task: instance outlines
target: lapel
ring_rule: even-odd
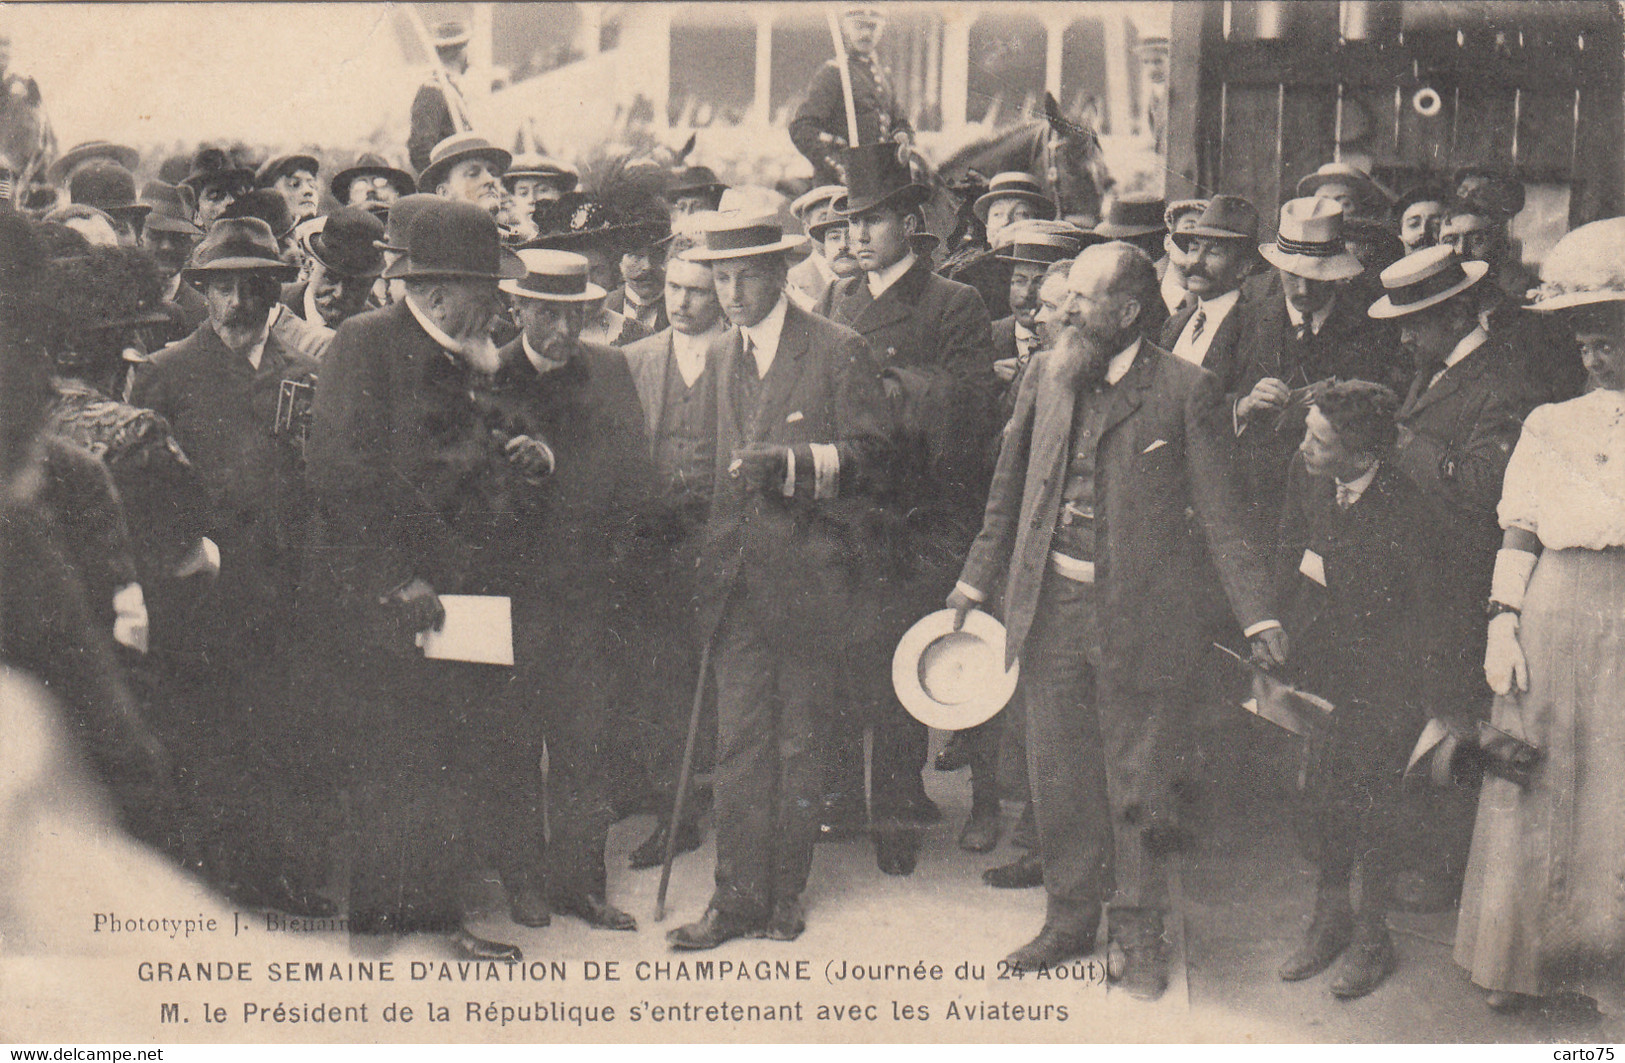
[[[907,320],[913,313],[930,272],[929,263],[924,257],[917,256],[914,265],[877,299],[870,299],[866,277],[856,278],[857,287],[861,290],[864,304],[857,308],[850,326],[863,335]]]
[[[1186,306],[1171,317],[1164,326],[1161,335],[1161,346],[1171,350],[1178,340],[1196,309],[1198,304],[1195,299],[1188,299]]]
[[[669,375],[673,371],[674,355],[674,342],[672,329],[664,332],[659,355],[655,358],[649,372],[648,405],[647,421],[651,439],[658,433],[663,416],[663,409]]]
[[[1426,379],[1420,376],[1413,387],[1417,388],[1413,399],[1407,403],[1409,416],[1414,416],[1422,410],[1441,402],[1481,375],[1488,362],[1488,342],[1453,366],[1447,367],[1436,383],[1429,387]]]
[[[1139,408],[1152,381],[1161,350],[1147,340],[1142,340],[1141,347],[1127,373],[1111,390],[1107,412],[1097,444],[1097,449],[1113,429]]]
[[[750,442],[763,442],[784,414],[784,410],[804,368],[804,356],[809,347],[810,337],[804,313],[791,304],[787,311],[776,354],[762,385],[756,410],[752,413],[747,425],[746,439]],[[744,367],[753,371],[755,367]]]

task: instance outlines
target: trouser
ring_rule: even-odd
[[[830,661],[771,639],[751,610],[747,593],[741,589],[730,600],[717,630],[713,652],[718,695],[717,756],[713,782],[717,859],[712,907],[745,920],[764,920],[776,902],[798,897],[807,884],[818,827],[818,810],[823,768],[819,754],[831,707],[834,666]]]
[[[1412,737],[1420,728],[1420,721],[1396,719],[1394,712],[1354,698],[1341,703],[1331,722],[1331,733],[1319,743],[1309,780],[1313,801],[1313,819],[1318,851],[1320,889],[1346,891],[1356,866],[1361,872],[1361,910],[1379,915],[1390,907],[1392,875],[1396,869],[1400,787]]]
[[[1047,895],[1046,924],[1074,934],[1093,928],[1104,903],[1133,908],[1164,909],[1168,906],[1166,857],[1145,843],[1146,829],[1170,822],[1173,802],[1168,757],[1170,727],[1180,706],[1171,691],[1100,691],[1096,673],[1099,641],[1094,586],[1047,573],[1023,652],[1021,683],[1025,696],[1029,779],[1036,812]]]

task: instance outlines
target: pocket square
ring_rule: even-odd
[[[798,410],[789,414],[786,420],[786,424],[792,424],[804,420],[804,416],[803,412]]]
[[[1157,439],[1142,451],[1142,455],[1148,454],[1158,449],[1168,445],[1166,439]]]

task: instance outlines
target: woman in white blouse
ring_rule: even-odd
[[[1527,788],[1493,776],[1484,781],[1456,939],[1455,958],[1488,993],[1491,1008],[1508,1011],[1559,992],[1587,996],[1605,1011],[1625,1010],[1625,217],[1588,224],[1567,235],[1549,254],[1534,310],[1562,312],[1582,347],[1593,390],[1574,400],[1538,407],[1528,416],[1506,473],[1498,517],[1505,531],[1490,596],[1486,678],[1496,694],[1492,724],[1539,747],[1544,756]]]

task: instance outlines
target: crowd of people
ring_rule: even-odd
[[[1169,863],[1197,841],[1185,801],[1210,770],[1214,716],[1240,713],[1234,687],[1323,707],[1294,746],[1306,853],[1319,867],[1307,930],[1279,977],[1296,982],[1329,970],[1335,996],[1370,994],[1397,966],[1389,910],[1462,905],[1454,955],[1500,1009],[1569,990],[1617,1007],[1625,958],[1625,746],[1625,218],[1578,227],[1549,252],[1536,287],[1510,234],[1525,193],[1515,175],[1474,168],[1396,196],[1355,166],[1330,162],[1300,182],[1272,230],[1243,196],[1110,198],[1101,218],[1062,217],[1040,174],[992,174],[950,241],[925,231],[926,198],[888,118],[869,144],[799,128],[829,185],[734,189],[708,168],[623,173],[616,186],[588,187],[564,160],[512,154],[456,125],[425,145],[418,175],[371,154],[328,178],[314,155],[279,155],[254,168],[209,145],[139,187],[137,152],[95,141],[60,157],[48,201],[0,213],[3,661],[46,682],[129,831],[240,904],[344,921],[351,935],[441,933],[464,958],[519,960],[520,949],[466,928],[459,886],[477,868],[497,872],[515,924],[539,928],[563,913],[609,931],[638,929],[612,899],[605,838],[616,819],[653,812],[658,824],[629,860],[647,869],[716,835],[715,891],[698,918],[667,935],[677,950],[800,936],[818,841],[870,836],[880,872],[907,877],[939,809],[924,790],[929,734],[893,693],[891,650],[930,611],[995,613],[1021,681],[1002,714],[948,738],[934,767],[970,770],[971,813],[956,838],[968,853],[992,851],[1014,801],[1020,859],[985,872],[990,887],[1046,889],[1044,925],[1009,961],[1030,970],[1108,948],[1113,982],[1153,1000],[1168,982]],[[866,110],[885,104],[885,72],[857,48]],[[943,275],[955,260],[998,270],[994,292]],[[876,16],[848,13],[854,42]]]

